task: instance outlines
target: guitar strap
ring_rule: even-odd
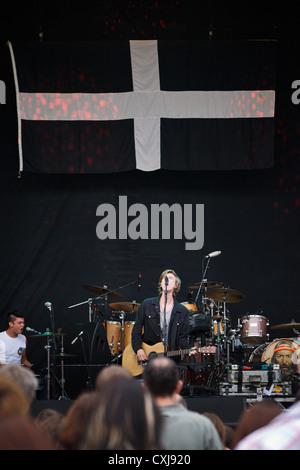
[[[169,328],[169,337],[168,335],[169,343],[169,349],[172,351],[176,349],[176,340],[177,328],[179,313],[178,311],[175,311],[174,315],[171,315],[170,323]]]

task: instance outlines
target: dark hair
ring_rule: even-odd
[[[15,322],[17,318],[21,318],[25,319],[25,315],[17,309],[14,310],[8,313],[7,318],[8,323],[11,322]]]
[[[146,386],[150,392],[154,397],[164,397],[171,396],[175,392],[179,377],[178,369],[176,363],[172,359],[165,357],[161,357],[159,358],[151,359],[148,363],[143,372],[143,376],[144,382]]]
[[[98,401],[92,413],[88,424],[86,433],[82,441],[81,449],[88,450],[150,450],[159,448],[161,423],[159,411],[148,391],[143,389],[142,385],[138,382],[134,380],[122,379],[117,379],[105,383],[97,393]]]

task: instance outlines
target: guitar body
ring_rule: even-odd
[[[137,354],[133,350],[131,344],[130,344],[125,347],[123,354],[122,361],[122,367],[130,371],[133,376],[137,376],[143,373],[144,366],[138,363],[137,358]],[[145,343],[142,343],[142,347],[147,355],[148,357],[150,353],[156,353],[160,354],[164,353],[164,348],[163,343],[156,343],[155,345],[151,346]]]
[[[126,346],[123,352],[122,363],[122,367],[130,371],[133,376],[137,376],[142,374],[144,365],[138,363],[137,358],[137,354],[133,350],[131,344]],[[156,344],[151,346],[145,343],[142,343],[142,346],[148,358],[151,353],[159,356],[163,356],[165,354],[164,347],[162,342]],[[209,346],[205,347],[196,348],[196,352],[206,354],[216,354],[216,346]],[[187,350],[167,351],[166,355],[169,357],[187,354],[189,353],[191,349],[185,349]]]

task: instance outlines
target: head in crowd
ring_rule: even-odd
[[[167,357],[159,357],[150,360],[148,364],[145,368],[143,372],[143,377],[145,385],[154,398],[160,397],[164,398],[166,397],[170,397],[175,394],[180,393],[182,382],[179,377],[178,369],[176,363],[171,359]]]
[[[133,375],[130,372],[130,371],[119,365],[115,364],[110,364],[102,369],[99,373],[96,378],[95,387],[96,390],[100,390],[101,386],[111,380],[115,380],[120,378],[129,379],[133,379]]]
[[[0,450],[55,450],[55,449],[50,438],[42,432],[35,423],[33,419],[28,416],[14,416],[0,421]]]
[[[233,442],[233,447],[235,447],[238,443],[242,439],[253,432],[267,425],[277,416],[282,412],[282,407],[275,401],[271,399],[267,399],[248,407],[242,414],[240,418],[236,427]]]
[[[63,421],[60,436],[60,443],[65,450],[79,450],[83,436],[85,435],[89,420],[98,402],[98,395],[94,392],[82,392],[77,398],[68,410]]]
[[[11,378],[1,375],[0,378],[0,420],[10,417],[15,416],[28,416],[30,408],[30,404],[28,399],[26,395],[23,391]]]
[[[141,385],[139,381],[124,379],[119,379],[105,383],[97,393],[98,401],[92,413],[87,427],[87,431],[82,442],[81,449],[88,450],[144,450],[159,449],[160,424],[160,414],[150,394]]]
[[[0,367],[0,377],[5,376],[9,378],[14,382],[19,385],[22,390],[23,390],[29,401],[30,404],[35,397],[38,386],[38,381],[36,377],[33,372],[29,369],[18,364],[7,364]]]

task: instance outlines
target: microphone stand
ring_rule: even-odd
[[[210,259],[210,257],[208,257],[205,269],[203,270],[202,271],[202,279],[197,292],[195,300],[196,305],[199,311],[198,304],[198,300],[200,293],[202,289],[203,284],[206,277],[206,273],[209,265]],[[204,257],[202,261],[203,264],[203,260],[207,257]]]
[[[45,347],[45,348],[47,352],[47,400],[50,400],[50,393],[51,375],[51,366],[50,353],[50,349],[51,347],[49,343],[49,335],[47,335],[47,344]],[[49,329],[46,329],[46,333],[47,331]]]
[[[167,337],[166,332],[167,334],[166,328],[167,330],[166,319],[166,314],[167,296],[167,292],[168,278],[169,277],[165,276],[165,291],[164,298],[165,296],[164,303],[164,317],[163,332],[163,336],[164,354],[166,357],[167,353]]]
[[[50,362],[50,351],[51,347],[49,343],[49,336],[47,339],[48,364],[48,369],[47,392],[47,398],[49,401],[50,397],[50,382],[52,386],[52,395],[54,399],[55,397],[55,379],[56,375],[55,370],[56,364],[55,360],[56,348],[55,327],[54,312],[53,305],[50,303],[45,303],[46,307],[49,311],[52,336],[51,334],[52,346],[52,356],[51,365]],[[52,375],[50,371],[52,365]]]
[[[87,359],[86,353],[83,342],[83,335],[80,335],[80,339],[82,347],[84,357],[86,366],[88,379],[87,378],[87,383],[89,387],[90,391],[91,390],[93,389],[92,384],[91,378],[90,375],[89,367]]]

